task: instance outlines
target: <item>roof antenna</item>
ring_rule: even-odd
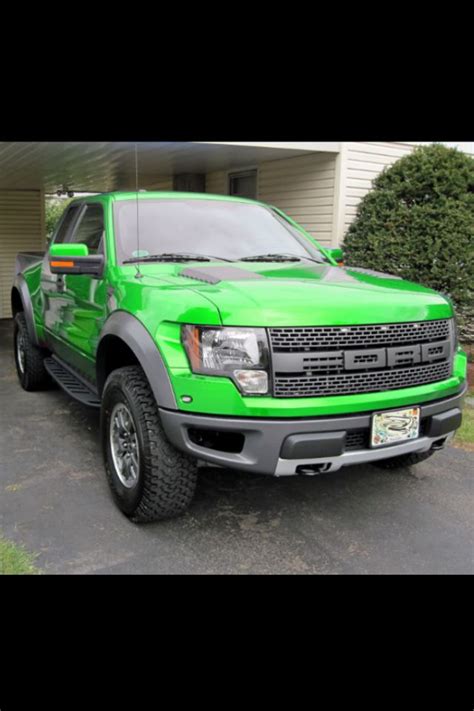
[[[136,214],[137,236],[137,246],[136,255],[138,260],[141,256],[140,249],[140,243],[139,239],[140,235],[139,214],[139,200],[138,196],[139,192],[138,183],[138,147],[137,143],[134,144],[135,154],[135,176],[136,198]],[[136,279],[140,279],[144,277],[140,270],[139,261],[135,265],[137,270],[135,276]]]

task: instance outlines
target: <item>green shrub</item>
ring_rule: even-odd
[[[45,204],[45,218],[46,236],[48,240],[50,239],[58,222],[64,211],[71,201],[70,199],[51,198],[47,198]]]
[[[384,171],[374,180],[373,189],[360,202],[356,218],[350,227],[345,238],[344,249],[346,263],[396,274],[406,279],[420,283],[448,295],[456,307],[461,337],[468,342],[474,342],[474,159],[458,150],[439,145],[418,148],[411,154],[401,159]]]

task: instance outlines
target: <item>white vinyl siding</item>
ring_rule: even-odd
[[[45,249],[44,208],[44,194],[39,191],[16,191],[0,190],[0,318],[11,318],[11,306],[10,297],[14,274],[15,259],[18,252],[31,250],[40,251]]]
[[[228,171],[215,171],[210,173],[206,174],[205,192],[211,194],[217,194],[224,195],[229,194],[228,175]]]
[[[169,177],[164,177],[157,180],[151,184],[148,188],[149,190],[162,191],[173,191],[173,179],[170,175]]]
[[[415,146],[409,143],[357,142],[353,143],[345,143],[343,147],[344,163],[344,183],[341,189],[340,197],[343,201],[344,211],[342,233],[337,236],[339,243],[356,215],[358,203],[371,190],[373,181],[382,170],[391,165],[400,158],[412,152]]]
[[[320,153],[261,163],[258,172],[258,199],[281,209],[296,221],[321,243],[327,246],[331,245],[333,221],[336,154]]]

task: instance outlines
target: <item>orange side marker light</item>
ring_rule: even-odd
[[[76,264],[72,261],[51,261],[51,267],[58,267],[73,268]]]

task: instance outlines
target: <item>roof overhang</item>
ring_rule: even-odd
[[[135,145],[137,145],[139,176],[139,188],[150,188],[161,179],[181,173],[205,173],[221,170],[229,170],[256,166],[262,162],[303,155],[313,152],[339,152],[339,143],[276,142],[272,143],[160,142],[47,142],[0,142],[0,189],[22,190],[43,189],[47,192],[54,192],[63,187],[79,192],[100,192],[121,189],[133,189],[135,185]]]

